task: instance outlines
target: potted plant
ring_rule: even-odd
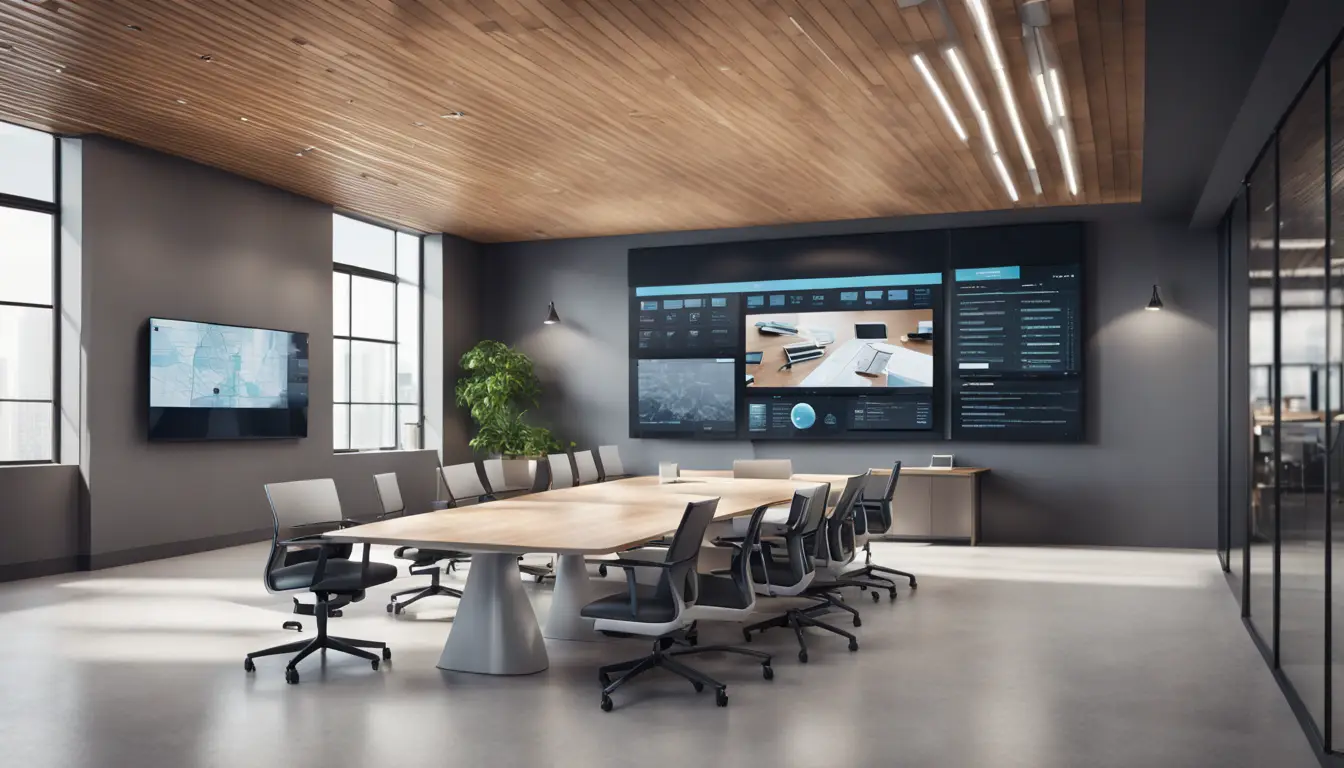
[[[457,405],[467,407],[479,430],[468,444],[476,451],[505,459],[505,476],[516,477],[518,471],[527,472],[529,459],[538,459],[563,448],[548,429],[527,424],[524,418],[528,408],[537,405],[540,387],[532,362],[525,353],[498,341],[484,340],[460,357],[460,365],[463,372],[456,385],[455,394]],[[518,462],[515,467],[510,467],[511,459]]]

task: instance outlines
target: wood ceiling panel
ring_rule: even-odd
[[[1016,0],[988,0],[1044,191],[1036,196],[963,0],[947,0],[951,28],[933,0],[909,9],[887,0],[92,0],[0,1],[0,119],[65,134],[99,133],[179,155],[367,215],[423,231],[444,231],[483,241],[603,235],[1007,208],[1013,205],[999,182],[973,117],[937,47],[959,38],[988,106],[1023,206],[1137,201],[1142,167],[1144,6],[1142,0],[1050,0],[1052,31],[1065,70],[1081,178],[1079,197],[1070,196],[1028,73]],[[971,138],[960,142],[910,58],[918,50],[928,56]]]

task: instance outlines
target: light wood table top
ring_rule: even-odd
[[[758,507],[789,503],[795,489],[812,485],[816,481],[703,478],[662,485],[654,477],[641,477],[533,494],[519,498],[396,518],[335,531],[326,537],[334,541],[493,552],[544,552],[565,555],[606,554],[626,550],[676,531],[689,502],[701,499],[720,498],[714,519],[723,519],[750,513]]]
[[[964,467],[957,467],[941,470],[924,467],[902,467],[901,474],[915,476],[947,476],[962,477],[973,476],[990,472],[988,468]],[[834,486],[838,484],[842,486],[850,475],[844,474],[804,473],[795,473],[790,477],[794,480],[817,482],[829,482]],[[732,478],[732,470],[681,470],[681,477],[698,478]],[[888,477],[891,473],[890,468],[874,468],[869,470],[874,477]]]

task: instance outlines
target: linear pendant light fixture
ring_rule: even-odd
[[[1050,14],[1046,0],[1029,0],[1020,6],[1020,14],[1023,24],[1023,41],[1027,57],[1029,71],[1047,128],[1058,151],[1069,194],[1075,197],[1079,195],[1079,177],[1077,145],[1064,96],[1060,61],[1049,32]]]
[[[965,99],[970,105],[993,165],[999,178],[1010,198],[1015,203],[1019,201],[1019,196],[1003,158],[994,127],[979,90],[964,61],[964,55],[959,47],[954,44],[943,49],[943,55],[952,70]]]
[[[913,62],[934,95],[946,118],[959,138],[964,143],[968,141],[968,134],[951,104],[937,76],[932,70],[921,53],[915,53],[912,57]]]
[[[984,0],[964,0],[974,23],[998,89],[1003,106],[1009,118],[1010,124],[1029,174],[1034,192],[1039,195],[1042,191],[1039,175],[1033,154],[1027,140],[1018,106],[1005,65],[999,36]]]

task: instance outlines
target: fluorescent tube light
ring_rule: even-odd
[[[1003,62],[999,37],[983,0],[966,0],[966,4],[977,26],[982,45],[989,61],[1005,110],[1008,114],[1011,127],[1032,180],[1034,191],[1038,194],[1042,192],[1033,155],[1026,137],[1016,99]]]
[[[1078,196],[1078,187],[1067,135],[1062,125],[1056,129],[1056,134],[1061,160],[1065,173],[1067,184],[1071,195]]]
[[[1000,178],[1013,202],[1017,202],[1019,199],[1017,192],[1005,165],[1001,154],[994,154],[992,159],[999,174]]]
[[[1061,84],[1058,68],[1052,68],[1049,73],[1056,103],[1056,109],[1061,118],[1067,117],[1066,104],[1063,94]]]
[[[913,62],[919,70],[943,111],[947,120],[952,126],[960,140],[964,142],[968,142],[968,135],[953,108],[936,76],[925,61],[923,55],[917,53],[912,56]]]
[[[1053,111],[1051,107],[1051,98],[1047,90],[1045,76],[1038,73],[1033,79],[1037,89],[1039,98],[1045,112],[1045,117],[1047,124],[1054,122]]]

